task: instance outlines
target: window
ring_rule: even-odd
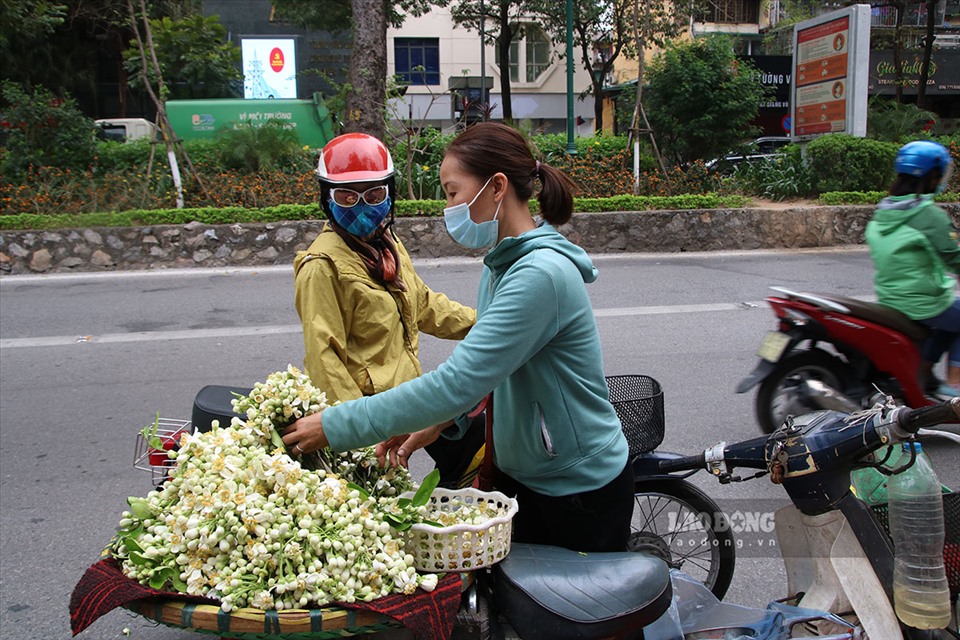
[[[395,74],[405,82],[411,85],[440,85],[439,48],[439,40],[435,38],[399,38],[394,38]]]
[[[524,68],[523,82],[530,83],[537,82],[542,75],[551,65],[552,44],[540,27],[532,24],[528,24],[523,27],[520,35],[515,37],[510,46],[510,82],[515,83],[521,82],[520,69]],[[495,63],[500,64],[500,55],[499,48],[495,48]]]
[[[550,65],[551,51],[551,43],[539,26],[529,25],[525,29],[526,51],[525,67],[526,71],[526,82],[536,82],[541,75],[545,72]]]
[[[511,42],[509,51],[510,61],[509,67],[510,73],[510,81],[514,83],[519,83],[519,70],[520,66],[519,53],[519,42],[515,39]],[[495,52],[495,63],[499,65],[500,63],[500,52],[499,47],[496,47]]]

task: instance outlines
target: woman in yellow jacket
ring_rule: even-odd
[[[295,258],[295,304],[303,326],[306,371],[316,387],[326,393],[328,402],[345,401],[382,392],[423,374],[418,355],[420,331],[444,339],[462,339],[475,323],[476,311],[432,290],[420,279],[404,246],[393,230],[394,169],[391,155],[382,142],[364,133],[341,134],[325,146],[319,158],[320,203],[328,218],[316,240]],[[441,483],[450,486],[456,484],[484,440],[482,425],[475,425],[467,441],[449,441],[442,438],[426,448],[441,472]]]

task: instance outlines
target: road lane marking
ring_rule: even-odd
[[[15,348],[64,346],[75,344],[104,344],[161,341],[171,340],[225,338],[288,334],[302,332],[301,325],[278,325],[271,326],[231,327],[190,330],[141,332],[80,336],[58,336],[27,338],[0,339],[0,349]]]
[[[0,349],[43,347],[57,347],[80,344],[105,344],[150,342],[171,340],[227,338],[292,334],[299,334],[302,330],[301,325],[285,325],[211,328],[207,329],[118,333],[98,335],[73,335],[0,339]],[[741,310],[754,310],[761,307],[762,302],[741,302],[739,303],[721,303],[653,306],[595,309],[594,314],[598,318],[719,312]]]
[[[625,316],[658,315],[689,313],[702,313],[722,311],[729,311],[753,308],[746,305],[762,304],[760,303],[717,303],[713,304],[675,305],[615,308],[605,309],[595,309],[594,314],[598,318]]]

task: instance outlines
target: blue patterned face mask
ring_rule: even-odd
[[[361,238],[366,238],[375,232],[388,216],[392,205],[392,199],[387,197],[384,201],[376,205],[370,205],[362,201],[351,207],[343,207],[339,205],[331,198],[329,204],[332,215],[335,221],[352,235]]]

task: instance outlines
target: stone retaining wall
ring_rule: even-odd
[[[319,232],[323,221],[294,221],[264,224],[207,225],[195,222],[185,225],[160,225],[149,227],[72,229],[52,231],[0,231],[0,274],[13,274],[200,267],[228,267],[291,264],[296,251],[305,249]],[[757,208],[576,214],[560,231],[591,253],[668,252],[818,247],[862,244],[864,229],[874,210],[872,206],[823,207],[772,209]],[[442,218],[398,218],[396,228],[413,258],[483,255],[483,251],[467,251],[455,244],[446,232]],[[944,206],[960,226],[960,204]]]

